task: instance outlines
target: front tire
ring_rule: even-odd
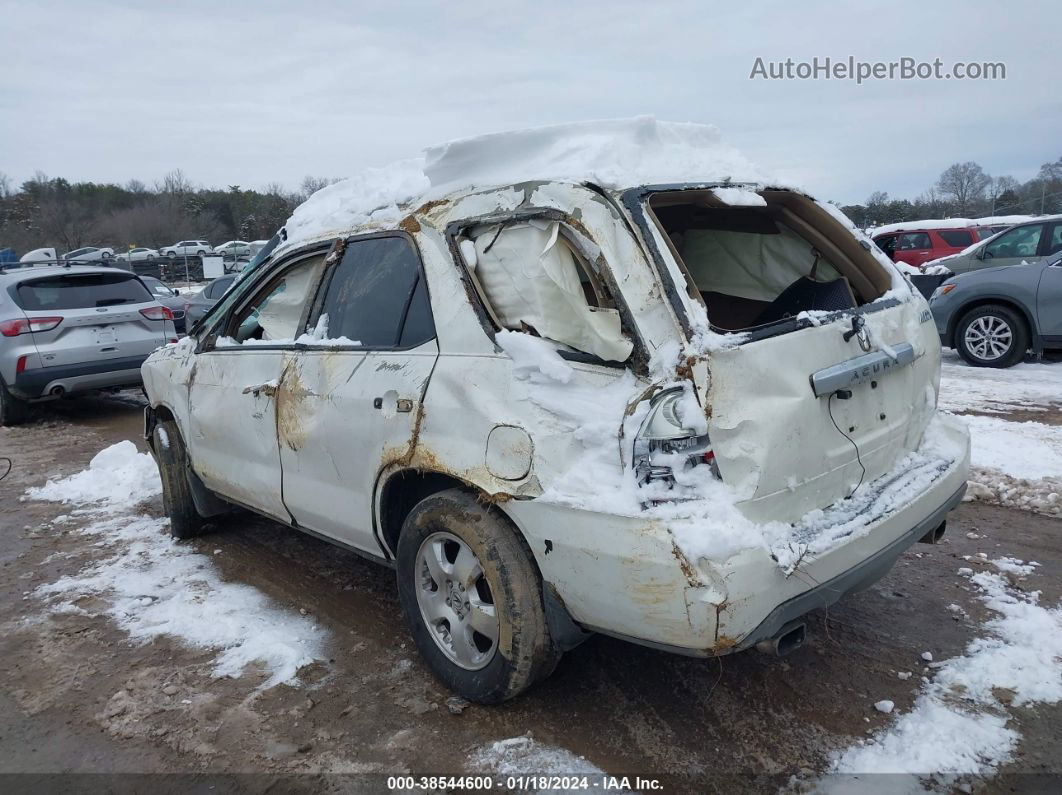
[[[527,544],[506,519],[463,490],[453,489],[430,496],[416,505],[404,522],[398,544],[396,567],[399,594],[405,620],[418,648],[435,674],[447,687],[468,700],[481,703],[498,703],[514,697],[553,671],[561,655],[551,639],[546,621],[540,578]]]
[[[1021,361],[1029,347],[1029,335],[1023,318],[1010,308],[1002,305],[987,305],[973,309],[961,318],[955,329],[955,347],[964,360],[974,366],[985,367],[1008,368]]]
[[[202,534],[205,524],[195,505],[186,473],[188,463],[187,452],[175,421],[169,420],[158,423],[152,433],[153,448],[161,479],[164,510],[170,519],[170,535],[178,539],[191,538]]]
[[[4,383],[0,380],[0,427],[7,427],[23,423],[27,420],[30,414],[29,404],[11,394]]]

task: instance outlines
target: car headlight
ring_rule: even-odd
[[[930,301],[948,294],[958,286],[953,283],[946,283],[936,288],[930,297]]]

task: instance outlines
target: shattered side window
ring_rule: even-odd
[[[504,329],[532,331],[542,337],[608,361],[623,362],[629,357],[634,344],[622,333],[620,316],[597,275],[583,260],[563,234],[560,222],[529,221],[496,224],[470,230],[460,246],[466,266],[495,321]]]
[[[292,341],[300,330],[299,323],[318,279],[324,259],[324,254],[318,254],[300,262],[269,283],[236,317],[230,327],[235,341],[241,344],[250,340],[263,342],[274,341]]]

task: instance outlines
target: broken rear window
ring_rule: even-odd
[[[633,349],[632,341],[623,333],[620,316],[599,275],[578,251],[558,221],[528,220],[485,225],[470,229],[459,243],[465,265],[493,320],[499,328],[527,331],[606,361],[624,362]]]
[[[670,253],[685,276],[688,295],[704,304],[712,326],[725,331],[748,329],[795,317],[804,311],[835,311],[853,308],[880,297],[891,285],[891,277],[842,225],[807,198],[785,191],[764,191],[759,194],[741,188],[710,190],[665,191],[649,196],[646,215],[658,226]]]

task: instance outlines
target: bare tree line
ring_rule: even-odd
[[[40,172],[17,187],[0,171],[0,248],[9,246],[20,253],[48,245],[67,251],[86,245],[111,246],[117,252],[133,246],[161,247],[185,239],[205,239],[215,242],[230,239],[267,239],[286,221],[295,207],[313,193],[337,180],[306,175],[296,192],[290,192],[273,182],[260,191],[229,184],[226,189],[196,187],[179,168],[163,176],[150,187],[136,179],[122,185],[85,182],[72,183],[62,178],[51,178]],[[863,227],[930,218],[1023,214],[1062,213],[1062,156],[1057,161],[1043,164],[1035,177],[1023,183],[1010,176],[991,177],[975,161],[951,164],[932,186],[914,200],[890,198],[886,192],[874,191],[863,204],[847,205],[841,208],[856,224]]]
[[[290,215],[293,209],[315,191],[337,180],[307,175],[296,192],[289,192],[276,182],[259,191],[231,184],[225,189],[201,188],[192,183],[179,168],[158,179],[151,187],[136,179],[122,185],[85,182],[72,183],[62,178],[51,178],[40,172],[16,188],[8,177],[0,171],[0,248],[11,247],[19,253],[50,245],[66,252],[86,245],[111,246],[117,253],[135,245],[156,248],[185,239],[206,239],[216,243],[230,239],[256,240],[271,237]]]
[[[1035,177],[1023,183],[1011,176],[992,177],[976,162],[970,161],[954,164],[945,169],[933,185],[914,200],[892,199],[884,191],[874,191],[863,204],[847,205],[841,208],[857,226],[865,227],[916,220],[957,217],[976,217],[1025,214],[1030,215],[1062,213],[1062,156],[1057,161],[1043,164]]]

